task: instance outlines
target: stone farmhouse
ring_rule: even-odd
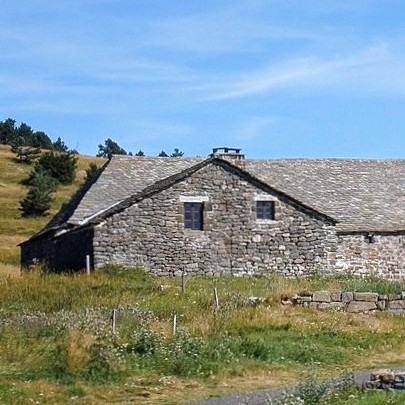
[[[301,276],[317,273],[349,272],[360,275],[368,274],[393,279],[405,278],[405,160],[303,159],[273,160],[247,160],[238,148],[215,148],[209,158],[112,156],[95,180],[79,190],[43,230],[21,244],[21,258],[23,268],[39,261],[54,269],[84,269],[89,262],[93,270],[109,263],[142,267],[147,271],[163,276],[179,275],[183,270],[189,275],[262,275],[274,272],[290,276]]]

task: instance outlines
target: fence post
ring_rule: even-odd
[[[113,309],[112,314],[112,333],[115,334],[116,332],[116,309]]]
[[[181,276],[181,289],[183,296],[185,293],[185,271],[183,268]]]
[[[216,311],[219,307],[219,303],[218,294],[217,287],[214,287],[214,298]]]
[[[177,322],[177,317],[176,313],[174,313],[173,318],[173,336],[177,335],[176,334]]]
[[[86,255],[86,271],[87,275],[90,275],[90,255]]]

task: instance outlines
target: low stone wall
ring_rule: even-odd
[[[384,369],[373,372],[370,376],[370,380],[365,382],[363,386],[364,389],[373,390],[379,389],[390,390],[405,390],[405,370],[398,370]]]
[[[327,291],[317,291],[313,292],[305,291],[289,297],[283,296],[281,302],[284,305],[294,305],[321,310],[336,310],[345,311],[353,313],[365,312],[386,311],[392,312],[405,313],[405,291],[395,294],[382,294],[370,292]]]

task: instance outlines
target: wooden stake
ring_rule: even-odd
[[[215,308],[218,309],[219,307],[219,303],[218,294],[217,287],[214,287],[214,292]]]
[[[182,294],[186,293],[185,292],[185,272],[183,268],[181,278],[181,286]]]
[[[173,316],[173,336],[177,335],[176,334],[177,322],[177,316],[175,313]]]
[[[116,332],[116,309],[113,309],[112,314],[112,333],[115,334]]]
[[[90,256],[88,255],[86,255],[86,271],[87,275],[90,275]]]

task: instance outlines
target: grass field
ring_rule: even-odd
[[[50,218],[22,219],[17,209],[19,200],[25,191],[20,182],[30,168],[17,164],[6,147],[0,147],[0,297],[0,404],[56,404],[71,403],[86,404],[117,403],[152,404],[176,404],[187,400],[285,385],[308,376],[317,376],[318,381],[354,370],[405,364],[405,317],[382,313],[371,315],[316,311],[279,305],[280,296],[305,290],[328,289],[389,292],[405,290],[405,284],[345,277],[322,278],[316,277],[301,280],[290,280],[274,276],[263,278],[203,278],[187,279],[184,293],[179,279],[159,279],[148,275],[141,270],[110,267],[89,276],[84,274],[66,275],[49,274],[40,270],[20,275],[18,267],[19,255],[15,245],[40,229]],[[349,404],[405,403],[405,396],[386,397],[382,394],[366,394],[349,388],[324,404]],[[93,158],[80,157],[79,174],[75,184],[58,190],[52,213],[74,192],[84,177],[84,169]],[[256,307],[245,305],[249,296],[265,297],[264,303]],[[218,290],[219,308],[214,307],[213,287]],[[172,334],[174,314],[177,321],[176,334]],[[115,330],[111,324],[114,312]]]
[[[358,369],[405,364],[405,317],[386,314],[367,315],[332,312],[318,312],[306,309],[286,307],[279,304],[279,295],[293,290],[314,289],[321,285],[328,288],[341,288],[354,283],[363,289],[371,290],[382,284],[371,281],[317,278],[291,281],[279,277],[226,279],[189,279],[183,295],[179,279],[162,280],[147,275],[140,269],[108,268],[90,276],[84,274],[64,276],[36,272],[20,277],[3,277],[1,281],[0,314],[2,332],[0,336],[0,371],[3,386],[0,392],[0,403],[12,403],[16,390],[21,402],[43,398],[43,403],[68,403],[73,396],[80,403],[127,403],[177,403],[181,400],[288,384],[300,377],[315,374],[321,379]],[[252,295],[266,297],[265,303],[256,307],[246,306],[246,299]],[[218,310],[214,309],[213,285],[218,290],[220,306]],[[111,315],[116,309],[116,331],[112,332]],[[177,331],[173,337],[173,314],[177,316]],[[394,288],[403,289],[403,285],[397,284]]]

